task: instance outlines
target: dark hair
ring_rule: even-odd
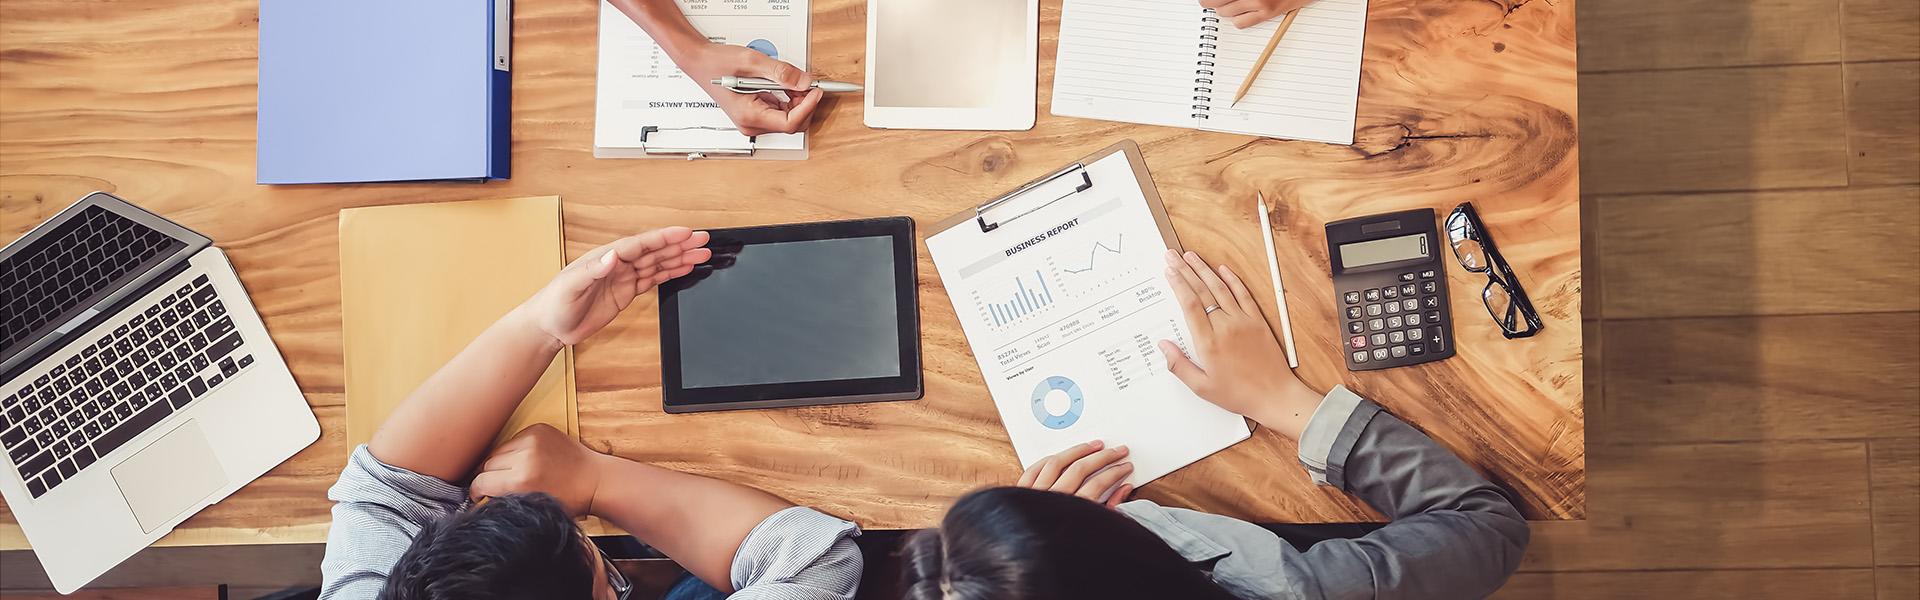
[[[945,516],[940,529],[917,532],[906,538],[901,549],[902,597],[908,600],[1028,600],[1074,598],[1230,599],[1234,597],[1144,526],[1105,506],[1071,495],[1022,488],[1002,487],[975,491],[959,499]]]
[[[579,528],[558,501],[543,493],[494,497],[479,508],[457,512],[425,525],[393,568],[379,597],[386,600],[527,600],[556,598],[591,599],[597,558],[584,544]]]

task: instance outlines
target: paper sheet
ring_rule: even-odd
[[[1022,465],[1028,465],[1075,444],[1096,439],[1129,446],[1136,469],[1128,481],[1140,486],[1246,438],[1249,433],[1243,418],[1200,399],[1168,372],[1156,342],[1167,338],[1187,348],[1191,334],[1164,275],[1165,242],[1124,153],[1114,153],[1087,167],[1095,186],[983,233],[970,221],[928,237],[929,250]],[[1023,194],[1028,206],[1003,205],[1004,214],[1017,214],[1042,201],[1066,194],[1079,179],[1069,176]]]
[[[1208,117],[1197,125],[1204,130],[1348,144],[1353,142],[1368,0],[1316,0],[1301,10],[1250,90],[1237,105],[1229,107],[1232,98],[1280,22],[1277,18],[1242,31],[1227,23],[1220,24],[1218,55]]]
[[[1203,10],[1192,0],[1067,0],[1063,6],[1051,111],[1058,115],[1181,127],[1195,127],[1194,92]]]
[[[1066,0],[1063,7],[1052,111],[1060,115],[1345,144],[1352,144],[1367,8],[1367,0],[1318,0],[1303,8],[1244,100],[1230,107],[1233,96],[1281,20],[1274,19],[1243,31],[1188,0]]]
[[[394,407],[485,329],[546,284],[565,263],[559,197],[546,197],[356,208],[340,211],[340,268],[348,441],[352,446],[367,442]],[[532,423],[546,423],[577,437],[578,430],[571,348],[561,351],[501,431],[500,442]]]
[[[643,155],[645,146],[701,147],[717,149],[804,151],[806,133],[762,135],[752,139],[740,134],[701,86],[685,74],[639,26],[609,2],[601,0],[594,146],[598,157],[626,157]],[[697,30],[714,42],[743,45],[805,69],[808,61],[809,0],[677,0],[682,11]],[[642,142],[642,132],[646,127],[658,128]]]

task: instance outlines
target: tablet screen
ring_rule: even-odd
[[[1032,103],[1031,94],[1034,72],[1027,63],[1029,0],[890,0],[868,3],[868,9],[876,11],[873,62],[874,73],[872,102],[875,106],[925,108],[990,108],[1010,101]]]
[[[889,235],[832,239],[755,243],[717,249],[712,269],[695,272],[698,279],[677,292],[681,387],[692,389],[901,376],[900,340],[894,263],[895,243]]]

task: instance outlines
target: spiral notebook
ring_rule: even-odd
[[[1230,107],[1231,98],[1281,21],[1277,19],[1243,30],[1190,0],[1066,0],[1063,9],[1052,101],[1052,114],[1281,138],[1352,144],[1367,12],[1367,0],[1317,0],[1302,9],[1246,97]]]

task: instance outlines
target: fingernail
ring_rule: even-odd
[[[1127,455],[1130,451],[1128,447],[1124,445],[1114,447],[1119,455]]]
[[[1185,256],[1189,259],[1197,260],[1198,258],[1197,254],[1191,251],[1185,252]]]
[[[1177,264],[1178,260],[1178,255],[1172,250],[1170,248],[1164,256],[1166,261],[1171,265],[1173,264]]]

